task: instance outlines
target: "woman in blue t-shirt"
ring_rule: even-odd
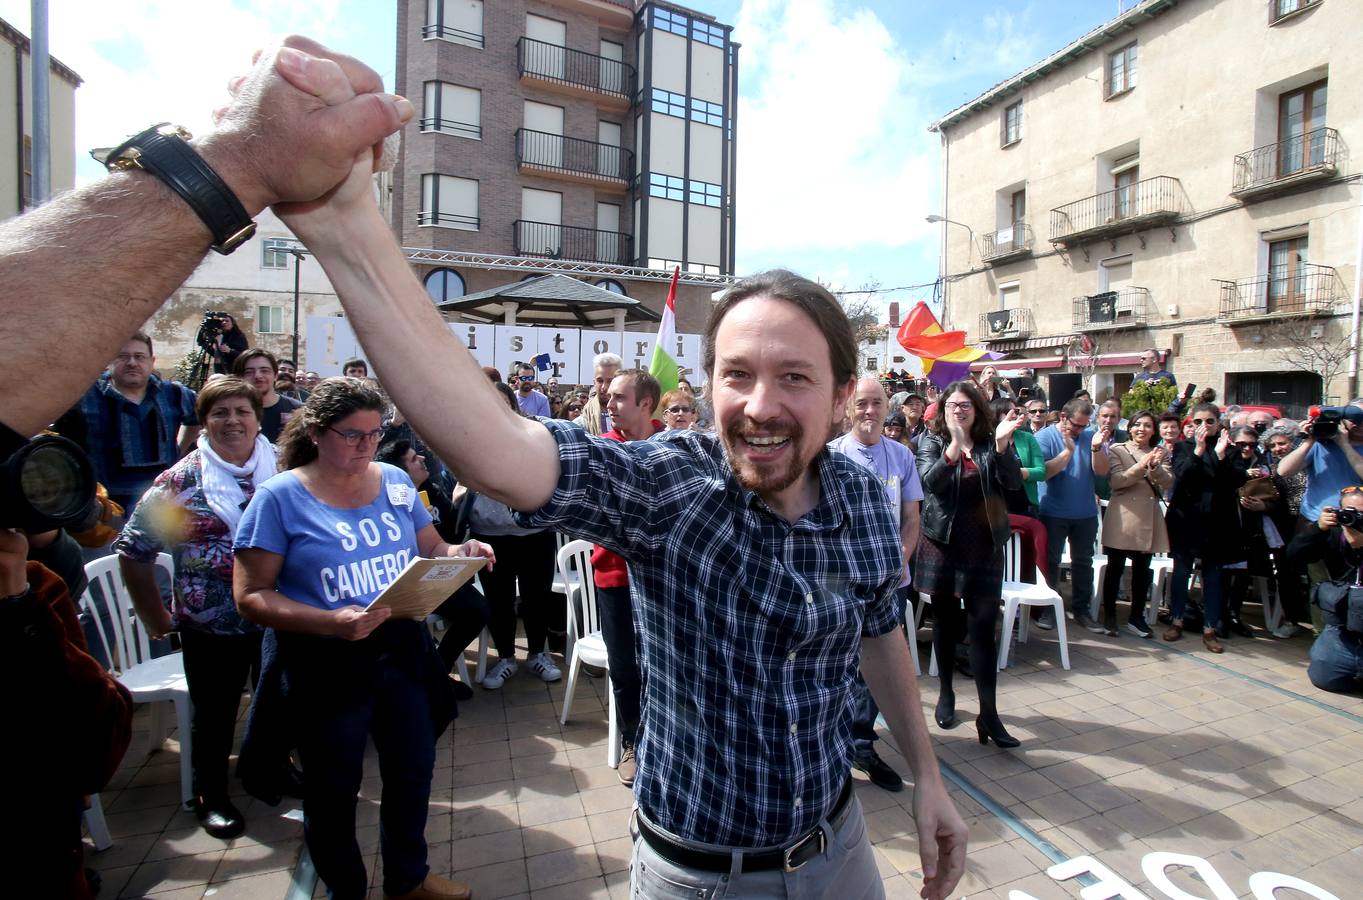
[[[475,540],[455,547],[441,540],[408,474],[396,467],[373,462],[387,400],[379,390],[360,378],[331,378],[319,385],[279,438],[281,474],[260,485],[242,517],[236,537],[234,588],[238,609],[249,620],[276,629],[290,727],[304,766],[304,826],[311,858],[334,899],[367,897],[369,881],[355,835],[355,816],[367,739],[372,733],[384,782],[380,815],[385,894],[394,897],[467,897],[468,887],[430,874],[424,834],[437,739],[455,714],[452,686],[423,622],[389,618],[390,610],[365,608],[417,556],[492,556],[491,548]]]

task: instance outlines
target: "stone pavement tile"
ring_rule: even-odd
[[[525,862],[532,894],[544,888],[576,882],[591,878],[599,878],[602,874],[596,852],[591,846],[560,850],[527,858]],[[600,884],[604,890],[604,881]]]
[[[867,829],[870,841],[874,844],[891,838],[917,833],[911,814],[897,804],[882,809],[864,814]]]
[[[996,750],[994,754],[973,760],[972,765],[987,779],[995,781],[1010,776],[1030,771],[1030,766],[1017,754],[1011,751],[1001,750]]]
[[[86,865],[98,870],[103,881],[100,896],[105,897],[122,897],[125,886],[139,867],[138,865],[124,865],[105,868],[96,864],[87,856],[85,861]]]
[[[1332,829],[1316,829],[1311,827],[1311,820],[1292,827],[1284,828],[1247,846],[1244,851],[1250,860],[1258,859],[1250,852],[1261,842],[1267,847],[1279,848],[1279,853],[1293,864],[1293,868],[1285,871],[1295,871],[1352,850],[1360,844],[1357,834],[1342,835]]]
[[[251,875],[215,885],[210,888],[211,893],[206,894],[214,900],[272,900],[287,895],[292,883],[292,870],[286,869]],[[161,900],[162,895],[157,894],[157,900]]]
[[[563,797],[536,797],[532,799],[517,801],[517,808],[521,827],[525,827],[584,817],[586,813],[576,795]]]
[[[1062,825],[1092,815],[1094,810],[1070,793],[1062,792],[1034,799],[1028,803],[1026,808],[1041,819],[1046,825]]]
[[[630,815],[628,810],[620,810],[587,816],[588,823],[593,837],[594,842],[601,842],[621,837],[629,837],[629,827]]]
[[[1114,823],[1125,832],[1137,838],[1142,838],[1171,827],[1176,824],[1151,806],[1137,802],[1106,811],[1103,815],[1110,822]]]
[[[585,816],[581,818],[560,821],[542,825],[523,828],[521,834],[525,852],[525,856],[529,857],[564,849],[589,845],[594,842]]]
[[[919,846],[916,833],[889,838],[873,843],[877,856],[878,865],[884,870],[882,863],[888,864],[893,872],[900,873],[919,871],[920,867]],[[975,847],[971,846],[971,852]]]
[[[1222,810],[1222,814],[1238,824],[1256,837],[1268,835],[1291,823],[1286,820],[1279,809],[1259,799],[1249,799]]]
[[[508,778],[502,781],[454,787],[449,793],[448,801],[455,812],[462,809],[498,806],[515,801],[518,789],[518,783]]]
[[[1142,763],[1130,759],[1126,756],[1125,747],[1119,747],[1107,752],[1095,754],[1086,757],[1084,761],[1086,766],[1106,780],[1133,772],[1145,772],[1145,767]]]
[[[455,764],[451,768],[451,786],[456,787],[467,787],[512,779],[514,775],[511,758],[505,758],[480,762]]]
[[[1274,754],[1264,749],[1245,742],[1232,741],[1213,748],[1211,751],[1225,761],[1230,769],[1236,769],[1260,763],[1273,758]]]
[[[630,808],[633,803],[633,794],[629,789],[619,784],[618,779],[616,784],[581,791],[578,796],[582,803],[585,812],[589,815],[598,813]]]
[[[526,854],[521,831],[509,831],[453,840],[450,844],[452,868],[456,871],[463,867],[484,865],[519,860],[524,858]]]
[[[515,799],[520,802],[543,799],[576,798],[579,790],[573,772],[558,772],[544,775],[515,779]]]
[[[586,790],[611,786],[615,786],[624,789],[619,780],[618,771],[604,764],[605,756],[603,752],[600,762],[603,763],[587,768],[575,768],[572,772],[578,790]]]
[[[898,799],[903,792],[898,793],[887,791],[874,785],[861,773],[854,770],[853,775],[853,789],[865,815],[888,808],[902,806]]]
[[[545,734],[513,739],[508,742],[508,748],[512,758],[532,757],[562,752],[566,755],[567,748],[561,736],[557,734]]]
[[[1342,738],[1335,739],[1313,748],[1328,755],[1343,765],[1350,765],[1363,760],[1363,734],[1357,734]]]
[[[1075,761],[1067,762],[1056,765],[1049,765],[1039,770],[1043,775],[1063,789],[1069,790],[1098,781],[1102,780],[1102,776],[1090,769],[1086,764],[1087,757],[1080,757]]]
[[[145,834],[158,834],[169,826],[180,811],[176,806],[162,806],[131,811],[124,813],[111,813],[106,810],[106,823],[112,836],[116,841],[126,837]],[[195,821],[192,814],[186,814],[190,823]]]
[[[604,877],[596,877],[575,882],[532,891],[529,900],[610,900],[611,891]]]
[[[922,887],[921,880],[916,880],[906,875],[895,875],[889,878],[884,879],[883,884],[886,900],[917,900]]]
[[[225,851],[215,872],[210,881],[215,883],[240,879],[282,870],[291,872],[296,865],[303,845],[302,837],[274,845],[246,844],[232,847]]]
[[[166,830],[158,836],[143,858],[142,862],[152,862],[177,857],[226,850],[235,843],[213,837],[199,827],[195,826],[185,829]]]
[[[460,746],[494,741],[504,742],[508,740],[507,728],[506,724],[490,724],[474,726],[458,726],[454,731],[453,745],[456,749]]]
[[[995,783],[1010,793],[1019,800],[1026,802],[1060,792],[1062,788],[1048,778],[1043,773],[1034,771],[1026,771],[1019,774],[1008,776],[998,779]]]
[[[1227,850],[1237,849],[1255,838],[1247,831],[1221,813],[1217,812],[1194,818],[1170,828],[1152,835],[1144,840],[1153,847],[1178,851],[1190,847],[1196,848],[1188,851],[1205,858]]]
[[[220,863],[225,851],[218,851],[191,856],[185,856],[141,864],[127,882],[118,896],[140,896],[145,894],[200,885],[206,886]]]
[[[1121,789],[1102,782],[1093,782],[1070,790],[1070,795],[1100,813],[1136,802],[1136,798]]]
[[[153,808],[178,805],[181,797],[179,779],[173,783],[152,785],[145,787],[131,787],[122,791],[111,801],[102,800],[106,814],[122,813]]]
[[[1297,874],[1302,879],[1332,892],[1338,897],[1347,898],[1357,893],[1360,879],[1359,872],[1363,870],[1363,852],[1355,850],[1331,858],[1316,864]]]
[[[974,897],[994,887],[1004,885],[1022,878],[1040,873],[1040,868],[1018,847],[1012,844],[1002,843],[976,851],[972,849],[968,854],[966,872],[957,889],[957,895]]]
[[[450,749],[450,764],[461,766],[473,764],[505,760],[510,758],[510,742],[500,741],[463,745]]]
[[[1078,895],[1069,891],[1065,886],[1056,882],[1043,873],[1036,873],[1006,884],[996,886],[993,892],[997,896],[1006,898],[1012,896],[1013,891],[1032,897],[1036,900],[1068,900]],[[1071,881],[1065,884],[1075,884]]]
[[[594,845],[602,871],[607,875],[616,872],[627,872],[632,854],[634,841],[628,837],[621,837],[595,843]]]
[[[1308,774],[1286,763],[1280,757],[1238,769],[1237,773],[1245,782],[1262,786],[1267,793],[1280,788],[1289,787],[1309,778]]]
[[[119,839],[103,851],[96,851],[90,843],[86,843],[84,857],[86,865],[101,871],[129,865],[137,865],[143,861],[148,851],[159,839],[159,834],[142,834]]]
[[[628,871],[606,872],[605,880],[610,893],[611,900],[629,900],[630,894],[630,883]]]
[[[463,869],[456,868],[452,877],[469,885],[474,896],[481,900],[493,900],[528,893],[529,887],[525,860],[517,860]]]
[[[571,773],[573,769],[568,761],[566,751],[559,750],[544,754],[518,757],[513,756],[511,763],[513,776],[518,779],[536,776],[560,773]]]

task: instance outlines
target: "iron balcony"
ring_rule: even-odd
[[[986,342],[1029,338],[1035,333],[1031,308],[1013,308],[982,313],[979,318],[979,335],[981,340]]]
[[[1025,222],[1015,222],[1011,226],[1000,229],[994,232],[981,235],[982,250],[981,255],[983,261],[991,265],[996,265],[1030,255],[1034,244],[1032,230]]]
[[[1073,298],[1073,324],[1075,332],[1111,331],[1145,327],[1150,320],[1152,307],[1150,291],[1146,288],[1133,286],[1116,291],[1110,291]]]
[[[519,77],[523,81],[531,80],[549,89],[573,95],[590,97],[605,105],[620,109],[627,109],[636,90],[636,70],[629,64],[602,56],[522,36],[517,42],[517,61]]]
[[[1051,242],[1067,246],[1136,232],[1172,222],[1188,211],[1188,204],[1181,183],[1173,176],[1154,176],[1123,187],[1112,189],[1051,210]]]
[[[592,183],[599,187],[624,191],[628,188],[634,169],[634,154],[626,148],[522,128],[515,132],[517,166],[522,172],[531,171],[538,174],[574,181]]]
[[[1305,317],[1330,314],[1345,294],[1335,268],[1302,262],[1295,270],[1271,273],[1238,280],[1218,280],[1221,292],[1218,321],[1224,324],[1252,322],[1278,318]]]
[[[1338,166],[1342,154],[1337,129],[1322,127],[1287,139],[1250,150],[1235,157],[1232,196],[1245,202],[1262,197],[1291,191],[1338,175]]]
[[[625,233],[523,220],[513,222],[515,250],[516,256],[573,260],[620,265],[632,264],[632,237]]]

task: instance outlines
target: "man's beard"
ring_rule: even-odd
[[[811,460],[802,456],[803,429],[793,420],[758,428],[744,417],[722,430],[721,438],[735,476],[742,487],[764,496],[778,493],[794,484],[808,468]],[[766,464],[754,464],[744,457],[740,442],[745,435],[788,437],[791,451],[785,461]]]

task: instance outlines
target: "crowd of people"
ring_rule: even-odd
[[[185,147],[217,180],[212,202],[183,184],[168,191],[153,168],[128,167],[0,228],[0,276],[63,315],[84,285],[108,303],[106,327],[41,350],[59,361],[47,389],[6,395],[7,453],[50,422],[84,448],[102,485],[103,523],[84,538],[86,555],[115,551],[139,615],[155,638],[177,635],[193,700],[195,808],[209,834],[230,838],[246,826],[224,789],[243,686],[255,685],[236,774],[266,803],[301,794],[306,845],[331,897],[367,897],[370,885],[354,831],[366,740],[379,751],[383,894],[399,898],[469,898],[469,887],[431,872],[424,833],[437,740],[458,713],[454,662],[486,623],[498,655],[482,686],[495,691],[518,673],[515,613],[524,620],[528,673],[555,681],[555,606],[544,593],[555,533],[590,540],[627,760],[620,777],[633,786],[631,881],[638,896],[883,896],[851,767],[892,791],[904,782],[875,752],[875,724],[882,715],[911,770],[925,900],[948,897],[965,871],[967,830],[938,768],[909,651],[909,596],[928,595],[941,674],[934,717],[940,729],[958,727],[953,674],[968,669],[978,691],[977,739],[1016,749],[996,695],[996,634],[1005,546],[1021,533],[1026,564],[1056,587],[1069,570],[1070,613],[1078,626],[1116,638],[1123,568],[1133,564],[1127,630],[1146,639],[1147,568],[1166,550],[1172,561],[1166,641],[1200,627],[1207,650],[1248,626],[1240,615],[1247,580],[1271,566],[1288,630],[1305,622],[1308,575],[1321,613],[1309,675],[1328,689],[1357,689],[1363,588],[1363,400],[1300,424],[1184,396],[1169,410],[1123,410],[1117,399],[1049,401],[1032,374],[1013,382],[991,367],[922,397],[857,378],[856,344],[844,311],[823,286],[782,270],[739,281],[714,304],[704,334],[705,391],[669,390],[608,354],[593,359],[594,385],[572,392],[530,367],[484,372],[439,319],[375,203],[371,178],[385,138],[415,113],[364,65],[297,36],[257,59],[207,138]],[[11,666],[49,666],[51,702],[29,704],[56,741],[51,760],[6,747],[39,790],[19,785],[23,859],[9,867],[26,895],[88,897],[76,827],[82,795],[100,790],[128,744],[131,698],[90,659],[72,613],[84,580],[68,534],[0,529],[0,582]],[[131,334],[207,252],[236,245],[223,226],[272,206],[322,263],[367,354],[320,382],[247,343],[233,321],[215,345],[215,373],[198,392],[157,375],[152,338]],[[484,557],[483,591],[461,589],[440,608],[446,635],[368,604],[416,555]],[[33,365],[20,317],[0,317],[1,368]],[[149,564],[164,549],[177,559],[168,604]],[[1101,545],[1110,565],[1096,608],[1093,553]],[[1149,350],[1139,380],[1175,379]],[[226,195],[235,205],[215,216],[202,211]],[[86,249],[78,259],[50,256],[73,243]],[[1201,576],[1200,606],[1189,602],[1193,573]],[[90,361],[114,358],[98,381]],[[110,218],[153,227],[109,229]]]

